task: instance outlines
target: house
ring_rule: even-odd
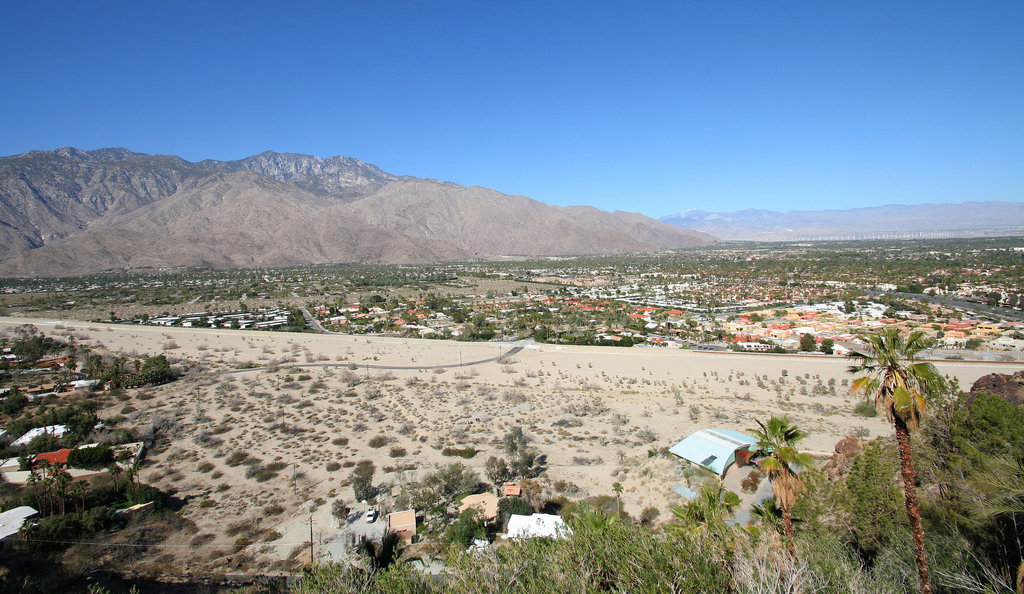
[[[67,430],[66,425],[51,425],[53,426],[39,427],[30,430],[16,440],[10,445],[15,446],[19,446],[27,444],[37,437],[46,434],[58,437],[62,436]]]
[[[26,520],[38,515],[38,511],[31,507],[27,506],[20,506],[4,512],[0,514],[0,547],[6,548],[12,542],[16,539],[16,536],[24,524]]]
[[[61,465],[67,465],[69,455],[73,450],[69,448],[63,448],[56,451],[37,454],[33,459],[33,467],[38,467],[42,462],[46,462],[52,465],[60,464]]]
[[[412,509],[403,511],[389,513],[387,516],[387,529],[391,532],[397,533],[400,539],[407,544],[411,544],[415,538],[417,527],[415,510]]]
[[[505,483],[503,486],[503,496],[508,497],[516,496],[520,496],[522,492],[521,487],[519,483]]]
[[[499,498],[491,493],[487,493],[471,495],[464,498],[458,509],[460,513],[471,508],[475,508],[481,511],[484,518],[488,521],[492,521],[497,517],[498,513]]]
[[[727,429],[703,429],[692,434],[680,442],[669,448],[669,452],[673,454],[710,470],[723,477],[730,466],[735,462],[745,463],[757,442],[755,438]]]
[[[529,516],[513,514],[509,517],[506,539],[523,539],[543,537],[564,539],[573,533],[571,528],[567,526],[562,518],[557,515],[535,513]]]

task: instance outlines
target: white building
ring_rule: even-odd
[[[20,506],[4,512],[0,514],[0,542],[6,546],[6,543],[14,539],[24,524],[26,520],[37,515],[38,511],[31,507],[27,506]]]
[[[67,431],[67,427],[64,425],[51,425],[53,426],[39,427],[30,430],[13,442],[11,445],[16,446],[26,445],[35,438],[45,434],[52,435],[56,437],[60,437]]]
[[[563,539],[572,534],[571,528],[567,526],[562,518],[557,515],[536,513],[529,516],[512,514],[509,519],[506,539],[521,539],[542,537],[557,538]]]

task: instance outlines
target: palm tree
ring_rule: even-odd
[[[757,464],[761,470],[767,473],[775,499],[782,512],[784,529],[787,537],[790,555],[795,557],[794,533],[792,518],[792,507],[795,503],[797,496],[805,490],[804,484],[796,472],[796,467],[808,467],[812,461],[810,455],[797,451],[795,444],[805,438],[807,434],[789,421],[787,417],[779,417],[772,415],[767,424],[757,421],[759,428],[751,430],[757,438],[757,449],[753,453],[753,457],[759,460]]]
[[[119,483],[119,479],[123,472],[123,470],[120,465],[115,461],[108,469],[109,473],[113,479],[115,492],[120,493]]]
[[[721,485],[703,484],[698,492],[696,497],[682,506],[673,506],[670,510],[676,517],[684,522],[684,527],[687,531],[704,532],[725,539],[730,531],[726,521],[740,502],[738,495],[726,489]]]
[[[868,374],[853,381],[853,389],[866,391],[874,396],[876,407],[893,423],[896,435],[907,513],[910,520],[922,594],[930,594],[929,573],[921,515],[915,486],[916,478],[910,444],[910,432],[919,428],[927,397],[945,389],[947,384],[932,364],[917,360],[917,355],[928,346],[923,332],[913,332],[903,339],[897,328],[887,328],[881,334],[867,336],[873,353],[852,353],[857,362],[848,369],[853,374]]]
[[[751,515],[759,520],[760,524],[775,534],[782,532],[783,513],[775,499],[770,499],[757,504],[753,504],[751,508]]]
[[[1024,460],[1007,457],[997,457],[984,461],[977,469],[972,481],[986,498],[975,510],[979,517],[994,521],[1001,516],[1009,516],[1016,527],[1016,514],[1024,514]],[[1024,560],[1019,557],[1020,561],[1016,568],[1014,588],[1018,594],[1024,593]],[[1018,529],[1013,530],[1019,555],[1024,555],[1024,549],[1021,545]]]
[[[399,561],[402,552],[399,547],[400,541],[399,533],[388,530],[385,534],[380,544],[368,539],[364,539],[359,546],[359,549],[368,560],[370,567],[370,572],[374,574],[384,570]]]
[[[615,482],[612,487],[616,494],[617,512],[620,517],[622,512],[621,505],[621,495],[623,491],[623,487],[621,483]]]
[[[70,474],[61,466],[57,466],[54,471],[54,485],[59,504],[59,512],[62,516],[65,512],[66,498],[68,490],[73,480]]]
[[[34,467],[29,469],[29,474],[27,478],[26,483],[31,487],[36,506],[42,512],[42,507],[38,491],[41,480],[39,475]]]
[[[73,482],[70,488],[71,495],[75,502],[76,512],[80,519],[85,510],[85,496],[88,490],[88,486],[82,481]],[[81,508],[79,505],[79,499],[81,501]],[[75,497],[80,498],[74,500]]]
[[[576,527],[587,529],[594,531],[603,531],[617,525],[621,522],[620,516],[596,509],[586,503],[582,503],[571,515],[569,519]]]

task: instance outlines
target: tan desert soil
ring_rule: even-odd
[[[208,568],[224,568],[237,537],[226,534],[230,524],[256,519],[266,543],[245,547],[259,568],[274,568],[308,538],[307,519],[313,509],[317,542],[338,533],[329,515],[335,496],[351,504],[354,498],[346,480],[354,463],[367,458],[377,464],[376,482],[398,486],[443,464],[460,461],[477,470],[483,479],[487,457],[503,455],[499,439],[514,426],[521,426],[548,463],[542,480],[551,496],[570,482],[583,495],[612,495],[612,483],[622,482],[624,510],[635,516],[650,505],[667,517],[669,506],[680,502],[670,488],[682,479],[683,464],[664,456],[648,457],[702,427],[746,430],[772,414],[785,414],[810,433],[805,449],[829,452],[837,441],[856,430],[871,437],[890,433],[882,419],[858,417],[851,412],[860,397],[849,394],[848,359],[825,356],[791,356],[696,352],[654,348],[570,347],[531,344],[509,357],[510,344],[140,326],[0,317],[0,332],[30,321],[47,334],[71,336],[98,349],[143,355],[164,354],[189,370],[178,382],[134,392],[133,398],[103,412],[104,416],[124,414],[128,426],[161,428],[159,446],[149,455],[142,472],[143,480],[189,500],[182,513],[210,537],[180,536],[181,544],[203,543],[170,550],[180,561]],[[1020,365],[942,361],[936,366],[966,387],[988,372],[1013,373]],[[230,455],[255,457],[263,466],[280,463],[276,474],[253,476],[251,461],[230,467]],[[480,452],[470,460],[442,456],[442,448],[473,446]],[[382,435],[387,445],[371,448],[371,439]],[[245,363],[261,366],[253,369],[236,369]],[[328,472],[329,462],[343,467]],[[834,378],[835,396],[827,393]]]

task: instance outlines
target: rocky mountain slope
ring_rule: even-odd
[[[239,267],[334,262],[428,262],[475,257],[601,253],[679,248],[711,243],[714,237],[679,229],[634,213],[610,213],[587,207],[553,207],[524,197],[504,195],[493,190],[391,175],[372,165],[344,157],[323,158],[294,154],[265,153],[237,161],[189,162],[178,157],[135,153],[119,148],[84,152],[70,148],[35,152],[0,159],[0,274],[21,276],[82,274],[111,269],[181,266]]]

